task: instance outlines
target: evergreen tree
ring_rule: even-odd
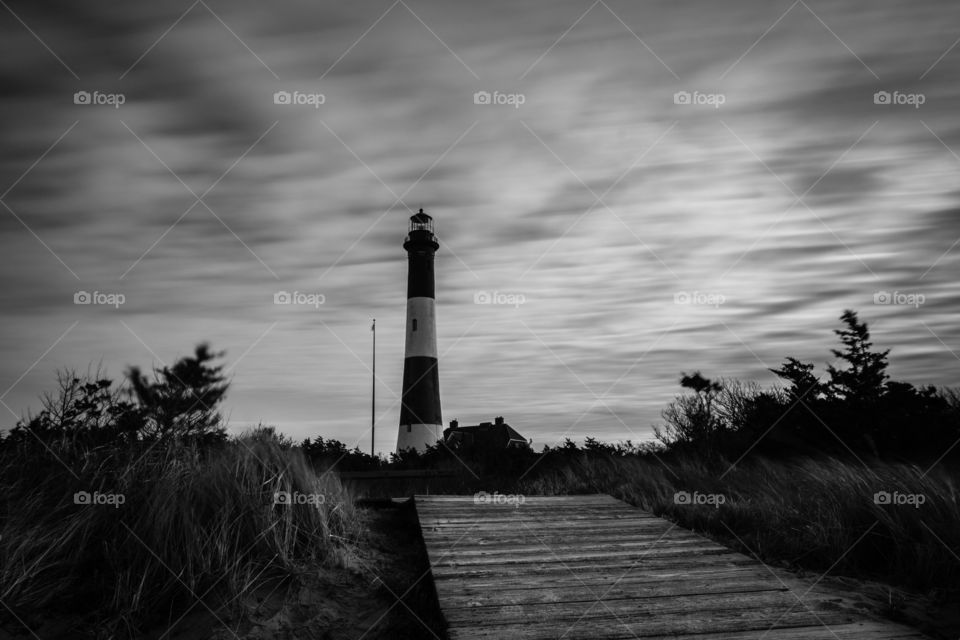
[[[816,400],[823,391],[823,387],[818,379],[812,372],[814,367],[813,363],[804,363],[792,357],[788,357],[784,363],[779,369],[769,369],[772,373],[789,382],[790,386],[787,390],[793,400],[801,399],[809,401]]]
[[[223,365],[211,365],[212,361],[223,356],[223,352],[211,352],[208,344],[200,344],[195,349],[194,356],[182,358],[172,366],[154,369],[154,380],[148,380],[137,367],[130,367],[127,376],[132,393],[144,414],[143,436],[147,439],[182,438],[199,438],[221,440],[226,437],[221,414],[215,409],[225,397],[229,384],[223,374]]]
[[[852,401],[858,404],[876,402],[884,393],[888,376],[886,372],[889,349],[879,352],[873,351],[867,324],[859,321],[856,312],[846,309],[840,317],[845,324],[845,328],[834,331],[844,346],[844,350],[830,349],[834,356],[846,362],[847,368],[839,369],[831,365],[826,369],[830,376],[829,389],[832,394],[843,400]]]

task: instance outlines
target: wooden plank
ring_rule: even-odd
[[[666,558],[646,558],[634,564],[626,563],[619,559],[599,560],[593,559],[575,562],[559,562],[554,559],[538,564],[514,564],[462,566],[432,564],[431,570],[435,578],[441,578],[445,576],[459,576],[471,579],[489,577],[505,578],[509,576],[528,576],[539,577],[544,575],[573,572],[577,575],[582,575],[588,571],[611,571],[621,575],[632,569],[648,572],[660,569],[682,570],[690,572],[699,572],[708,567],[716,569],[733,568],[740,566],[756,566],[756,561],[730,552],[712,557],[703,556],[696,558],[681,556]]]
[[[490,544],[480,546],[472,544],[466,547],[446,541],[432,541],[438,549],[456,549],[457,558],[487,557],[517,557],[531,555],[541,555],[546,552],[563,558],[583,548],[582,541],[567,539],[550,544],[537,540],[532,544],[517,543],[501,546]],[[619,535],[603,539],[591,537],[591,551],[654,551],[660,549],[675,549],[682,548],[692,551],[723,548],[718,545],[706,542],[702,539],[693,538],[679,539],[661,538],[633,539],[628,536]]]
[[[551,525],[589,526],[598,523],[609,525],[616,524],[625,527],[670,528],[664,522],[645,516],[624,515],[619,513],[608,515],[602,513],[579,510],[574,514],[557,515],[552,509],[550,512],[507,512],[501,511],[488,514],[473,513],[433,515],[429,513],[422,515],[422,525],[428,527],[449,528],[447,529],[472,527],[499,528],[516,527],[521,523]]]
[[[585,499],[573,502],[540,500],[536,501],[526,500],[522,502],[510,500],[498,503],[476,503],[468,502],[446,503],[438,503],[425,506],[427,510],[436,509],[440,511],[466,511],[485,510],[490,512],[503,511],[507,512],[514,511],[539,511],[572,512],[579,509],[598,511],[622,511],[622,507],[614,502],[589,500]]]
[[[440,551],[456,550],[459,557],[467,558],[475,556],[512,556],[549,551],[554,555],[561,555],[583,549],[582,541],[588,537],[580,536],[556,539],[551,543],[537,539],[500,546],[493,543],[475,544],[472,538],[469,545],[463,546],[466,536],[440,539],[424,536],[425,541],[429,540],[432,546]],[[679,539],[661,535],[657,536],[632,537],[620,535],[598,537],[590,536],[590,548],[598,550],[635,549],[668,549],[682,547],[689,547],[693,550],[705,550],[726,549],[720,545],[703,539],[686,537]]]
[[[444,472],[433,469],[424,469],[422,470],[382,470],[360,471],[340,471],[336,472],[341,479],[348,479],[353,480],[357,479],[372,480],[408,478],[425,478],[454,477],[457,475],[451,472]]]
[[[597,523],[606,525],[615,524],[625,527],[629,527],[654,529],[661,527],[665,530],[670,527],[639,517],[628,517],[607,518],[594,514],[572,515],[564,518],[550,517],[529,517],[489,516],[480,521],[476,520],[479,516],[475,515],[436,517],[425,516],[421,524],[425,528],[436,528],[440,530],[473,529],[481,528],[490,529],[516,528],[524,525],[560,528],[568,526],[589,526]]]
[[[835,637],[839,640],[917,640],[925,637],[910,628],[870,618],[856,607],[851,598],[770,567],[606,495],[587,496],[526,496],[522,504],[508,505],[476,500],[474,496],[415,496],[415,504],[439,600],[452,640],[508,638],[617,638],[742,640],[807,640]]]
[[[793,612],[782,616],[776,611],[761,609],[705,611],[681,615],[671,611],[662,616],[623,615],[617,616],[609,614],[560,622],[542,621],[503,625],[488,624],[492,616],[450,624],[450,640],[463,637],[496,639],[559,638],[597,639],[604,638],[644,638],[660,636],[685,637],[704,637],[715,638],[714,634],[803,627],[818,629],[818,640],[826,640],[831,637],[824,625],[830,626],[852,623],[850,617],[833,612],[819,617],[807,612]],[[464,636],[452,632],[460,628],[472,629],[474,633]],[[778,640],[778,634],[772,631],[766,637],[771,640]]]
[[[621,501],[607,494],[575,494],[573,495],[551,496],[544,496],[528,495],[524,496],[525,503],[532,504],[573,504],[577,503],[596,504],[601,504],[605,503],[623,505]],[[451,494],[438,494],[426,496],[416,496],[418,503],[427,506],[450,503],[457,503],[472,504],[476,503],[478,494],[469,495]],[[487,496],[494,496],[498,492],[487,492]]]
[[[729,553],[724,548],[705,544],[701,547],[668,547],[656,545],[632,549],[609,549],[592,546],[583,546],[575,550],[566,551],[562,554],[552,554],[547,550],[539,550],[532,553],[509,555],[489,554],[491,555],[469,556],[460,553],[461,549],[467,548],[469,544],[451,548],[449,553],[437,559],[432,566],[439,567],[447,566],[464,568],[482,565],[505,565],[553,562],[580,562],[588,560],[605,560],[616,559],[626,568],[632,564],[661,558],[677,556],[688,557],[709,555],[719,553]]]
[[[642,627],[636,630],[628,626],[606,625],[602,627],[586,627],[579,625],[572,628],[554,627],[526,626],[511,630],[509,638],[520,640],[554,640],[558,638],[574,638],[586,640],[643,638],[647,640],[677,640],[684,637],[699,640],[917,640],[924,637],[912,631],[899,626],[880,622],[861,622],[824,625],[782,626],[771,632],[768,628],[757,629],[713,630],[708,636],[688,634],[684,635],[647,633]],[[503,631],[488,627],[461,627],[448,629],[449,640],[493,640],[498,638],[497,633]]]
[[[472,545],[477,547],[494,546],[500,547],[569,542],[573,540],[614,540],[619,539],[642,541],[654,541],[661,540],[665,542],[699,540],[701,544],[705,542],[704,538],[687,530],[670,531],[666,530],[612,526],[568,527],[511,528],[495,529],[479,526],[453,530],[421,529],[422,537],[433,545],[442,546],[446,545],[455,546],[468,536]]]
[[[438,593],[450,608],[494,607],[569,602],[595,601],[599,599],[631,598],[635,600],[713,594],[750,593],[762,591],[787,591],[785,587],[761,578],[724,583],[713,580],[691,579],[667,583],[656,581],[619,580],[615,578],[602,582],[585,583],[573,576],[564,581],[510,588],[503,586],[497,589],[453,586],[449,582],[437,586]]]
[[[600,585],[608,586],[619,581],[642,586],[647,583],[665,588],[669,585],[680,584],[687,580],[696,580],[713,584],[738,584],[755,580],[767,581],[770,573],[751,564],[732,567],[703,567],[691,578],[691,564],[681,567],[652,569],[645,566],[642,571],[628,570],[618,566],[614,569],[593,568],[575,572],[568,570],[562,572],[531,574],[523,572],[518,575],[493,575],[464,577],[452,572],[434,577],[438,589],[448,589],[454,593],[481,591],[497,592],[513,590],[547,588],[572,584],[585,587]]]
[[[617,520],[596,519],[579,521],[518,520],[499,522],[461,523],[439,523],[425,519],[421,524],[421,531],[424,536],[436,538],[451,537],[455,539],[469,532],[473,538],[481,539],[486,536],[496,539],[508,539],[512,538],[531,539],[553,536],[571,536],[601,534],[605,532],[621,532],[635,535],[660,536],[670,532],[676,537],[681,538],[695,534],[678,526],[664,527],[659,523],[655,524]]]
[[[809,617],[812,624],[818,624],[815,618],[837,622],[852,622],[853,612],[839,611],[823,607],[817,601],[800,603],[790,594],[774,590],[752,592],[699,594],[645,599],[639,603],[634,597],[613,598],[600,594],[587,600],[474,607],[447,607],[443,613],[451,625],[461,622],[468,624],[478,620],[498,626],[509,626],[539,622],[552,624],[585,622],[613,617],[622,622],[663,620],[668,629],[675,620],[709,618],[715,621],[748,617],[770,625],[777,623],[779,617],[792,615]]]

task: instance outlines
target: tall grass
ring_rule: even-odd
[[[551,494],[604,492],[672,520],[685,527],[714,535],[750,554],[756,554],[768,562],[781,562],[797,568],[880,580],[920,589],[955,589],[960,582],[960,511],[957,470],[938,466],[928,472],[914,465],[872,461],[868,464],[833,458],[805,458],[790,460],[756,459],[747,465],[732,467],[723,460],[689,457],[582,455],[517,484],[514,490],[530,494]],[[722,496],[722,504],[684,504],[676,500],[676,493]],[[922,496],[922,504],[883,504],[874,499],[879,492],[902,496]]]
[[[222,605],[237,608],[245,596],[270,583],[293,575],[307,562],[338,565],[346,543],[360,539],[362,528],[352,500],[332,474],[317,475],[298,451],[268,433],[254,432],[205,451],[192,446],[165,444],[154,448],[132,447],[79,450],[57,445],[29,457],[6,452],[0,466],[0,599],[19,617],[29,622],[51,609],[77,617],[81,630],[98,630],[101,636],[131,634],[146,625],[166,622],[166,611],[183,611],[201,599],[215,610]],[[75,494],[82,491],[101,496],[122,496],[122,504],[75,504]],[[315,496],[305,504],[275,504],[275,493]]]

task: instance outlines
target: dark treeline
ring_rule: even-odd
[[[681,377],[681,385],[691,393],[678,397],[663,413],[666,425],[656,431],[659,439],[670,449],[739,457],[752,451],[771,457],[802,455],[867,456],[908,461],[935,460],[952,451],[960,438],[960,395],[957,390],[927,386],[918,388],[907,382],[891,380],[887,372],[889,350],[874,350],[867,324],[859,320],[855,312],[848,310],[841,315],[843,327],[834,331],[842,346],[831,350],[837,365],[827,365],[824,378],[814,375],[814,365],[788,356],[780,367],[772,370],[786,385],[765,389],[756,384],[730,380],[712,381],[697,372]]]
[[[162,443],[194,444],[202,447],[225,442],[227,438],[226,428],[219,407],[226,395],[229,383],[223,373],[223,366],[212,363],[224,354],[210,351],[208,344],[196,346],[193,356],[181,358],[171,367],[155,368],[150,378],[134,366],[127,370],[124,382],[119,384],[103,376],[99,369],[80,374],[74,371],[59,372],[57,391],[42,395],[40,411],[17,424],[4,438],[0,433],[0,450],[28,454],[35,451],[86,451],[100,449],[120,449],[142,444],[153,446]]]
[[[929,461],[960,454],[960,394],[954,389],[915,386],[906,382],[891,380],[887,372],[889,351],[874,349],[867,324],[849,309],[841,315],[842,327],[835,331],[841,345],[830,350],[836,360],[817,377],[814,365],[789,356],[773,372],[784,382],[770,388],[729,378],[710,379],[699,372],[681,375],[680,384],[685,391],[662,411],[663,423],[654,429],[659,442],[605,444],[588,437],[581,447],[570,441],[534,452],[529,446],[502,451],[475,447],[448,447],[441,442],[422,453],[408,451],[375,457],[334,439],[308,438],[298,446],[317,469],[348,471],[456,467],[469,460],[469,468],[497,473],[528,469],[534,460],[566,459],[578,453],[619,456],[645,454],[669,455],[679,453],[735,460],[755,453],[768,457],[814,456],[873,457],[892,460]],[[220,355],[201,343],[192,356],[179,359],[172,367],[156,368],[149,377],[133,366],[127,370],[124,383],[116,384],[95,372],[79,375],[72,372],[60,373],[57,391],[42,397],[42,409],[0,437],[0,452],[68,454],[73,451],[136,449],[174,442],[207,449],[229,439],[219,408],[230,384],[215,361]]]
[[[848,458],[870,457],[898,461],[934,461],[946,456],[960,457],[960,394],[954,389],[927,386],[919,388],[905,382],[891,380],[887,372],[889,350],[874,350],[867,324],[849,309],[841,315],[842,328],[835,331],[841,347],[830,350],[837,362],[825,367],[825,377],[816,376],[813,365],[788,356],[780,367],[772,370],[784,384],[764,389],[758,383],[727,379],[710,380],[698,371],[681,375],[680,384],[685,391],[661,412],[665,423],[654,428],[659,442],[605,444],[588,437],[581,447],[570,440],[535,453],[529,446],[507,451],[437,445],[422,453],[408,451],[385,458],[371,456],[355,448],[351,450],[338,440],[306,439],[301,445],[307,455],[319,468],[347,470],[442,468],[456,469],[464,463],[477,474],[524,472],[535,462],[546,467],[583,456],[694,455],[702,459],[735,460],[754,454],[770,458],[813,456]]]

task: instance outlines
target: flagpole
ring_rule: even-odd
[[[376,364],[376,346],[375,317],[371,328],[372,334],[372,373],[371,396],[371,456],[375,456],[375,388],[376,376],[375,372]]]

